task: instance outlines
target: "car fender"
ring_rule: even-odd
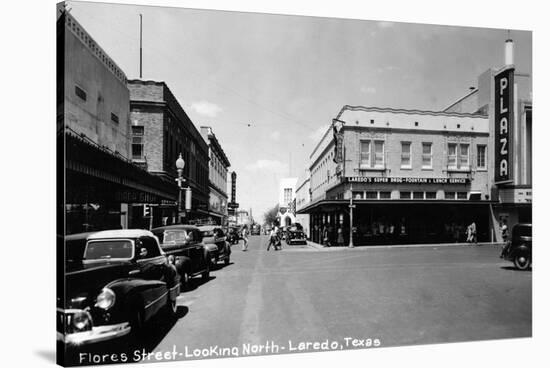
[[[175,262],[175,266],[177,270],[177,272],[181,275],[185,272],[189,272],[191,268],[191,258],[186,256],[178,256]]]
[[[510,257],[513,258],[520,254],[529,254],[527,255],[531,256],[531,250],[527,245],[523,244],[512,250]]]

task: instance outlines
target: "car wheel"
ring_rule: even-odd
[[[169,318],[171,318],[175,316],[177,311],[177,300],[171,300],[169,296],[167,302],[165,309],[166,309],[166,313]]]
[[[225,258],[224,263],[225,265],[229,265],[230,261],[230,255],[228,254]]]
[[[141,336],[143,332],[144,322],[144,311],[141,309],[135,309],[131,314],[130,321],[131,331],[131,335],[135,338],[139,339]]]
[[[189,286],[189,275],[187,272],[183,272],[181,276],[181,282],[180,280],[182,290],[187,290]]]
[[[527,270],[531,264],[531,260],[529,255],[525,253],[519,253],[514,256],[514,264],[517,269],[522,270]]]

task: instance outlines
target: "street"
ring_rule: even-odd
[[[499,247],[492,245],[395,248],[361,248],[324,251],[300,246],[284,246],[282,251],[266,251],[267,236],[252,236],[247,253],[240,250],[240,245],[233,248],[231,265],[219,265],[206,283],[199,278],[192,279],[190,290],[181,293],[178,299],[179,319],[171,322],[160,320],[138,345],[127,347],[129,355],[135,354],[138,361],[159,361],[149,352],[177,352],[171,359],[193,359],[291,352],[327,350],[313,343],[338,342],[336,349],[362,348],[372,346],[394,346],[522,337],[531,337],[532,273],[513,270],[512,264],[498,258]],[[248,344],[258,344],[253,350]]]

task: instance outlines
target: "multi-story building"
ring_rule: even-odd
[[[336,244],[338,232],[343,232],[346,245],[349,241],[350,217],[350,204],[352,201],[354,244],[407,243],[457,241],[464,239],[465,227],[475,220],[480,241],[489,239],[490,188],[488,178],[489,121],[487,115],[354,106],[344,106],[310,156],[310,178],[311,202],[298,212],[310,214],[310,237],[315,241]]]
[[[280,180],[279,187],[279,207],[277,216],[280,226],[289,226],[296,222],[295,211],[296,187],[297,182],[298,178],[284,178]]]
[[[494,240],[502,241],[501,231],[497,231],[505,224],[512,226],[519,222],[532,222],[532,80],[531,75],[515,68],[514,63],[514,42],[509,38],[505,44],[505,65],[499,69],[495,68],[488,69],[478,77],[478,86],[466,95],[450,105],[445,111],[460,111],[471,112],[480,111],[488,115],[490,135],[488,147],[489,152],[488,163],[490,169],[488,173],[492,194],[496,202],[491,208]]]
[[[209,194],[208,146],[195,126],[168,87],[164,82],[138,80],[129,80],[127,84],[130,92],[130,116],[132,141],[131,156],[134,162],[143,166],[150,172],[162,178],[168,182],[174,183],[177,176],[176,161],[181,153],[185,165],[183,170],[184,186],[191,187],[192,197],[191,210],[184,213],[185,217],[184,221],[203,219],[209,216],[208,208]],[[160,225],[182,220],[173,201],[162,204],[153,208],[153,225]]]
[[[65,214],[64,229],[59,232],[66,234],[84,231],[128,227],[135,215],[129,204],[137,202],[157,203],[175,198],[175,189],[132,163],[128,158],[130,149],[129,91],[126,85],[126,76],[120,68],[72,15],[62,11],[57,22],[57,93],[58,115],[57,123],[58,187],[58,213]]]
[[[296,222],[302,225],[305,234],[309,235],[310,223],[310,218],[309,214],[305,213],[299,213],[301,209],[305,207],[309,204],[311,199],[310,184],[309,170],[307,170],[297,181],[296,189],[295,193],[296,203],[295,210],[296,208]]]
[[[228,170],[230,163],[218,140],[213,132],[211,127],[201,126],[201,133],[204,140],[208,143],[209,153],[209,212],[215,223],[220,224],[225,224],[227,219],[228,212],[227,211],[228,197],[227,193],[228,177]]]

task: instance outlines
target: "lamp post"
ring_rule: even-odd
[[[176,180],[178,184],[178,198],[177,211],[178,223],[181,223],[180,212],[182,209],[182,198],[183,182],[184,184],[185,180],[183,177],[183,170],[185,166],[185,162],[183,158],[182,159],[182,154],[180,153],[178,158],[176,161],[176,165],[178,176]]]
[[[356,207],[353,203],[353,195],[352,184],[350,184],[350,202],[349,206],[350,210],[349,212],[350,220],[350,232],[349,243],[348,247],[351,248],[355,247],[354,246],[353,239],[353,209]]]

